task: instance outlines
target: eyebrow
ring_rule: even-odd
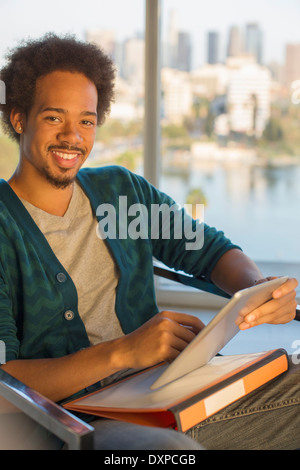
[[[48,112],[54,112],[62,114],[66,114],[68,112],[66,109],[60,108],[51,107],[47,107],[43,109],[42,108],[41,113]],[[80,113],[80,115],[85,116],[92,116],[97,117],[97,113],[89,111],[84,111]]]

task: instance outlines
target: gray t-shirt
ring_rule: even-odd
[[[78,293],[78,303],[79,313],[83,321],[91,344],[93,345],[122,336],[123,332],[115,312],[115,297],[119,276],[118,269],[104,241],[96,235],[97,221],[93,213],[89,200],[79,185],[75,182],[73,194],[66,213],[62,217],[50,214],[22,199],[20,199],[46,238],[56,256],[72,278]]]

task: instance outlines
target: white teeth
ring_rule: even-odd
[[[77,153],[73,154],[68,154],[56,151],[53,151],[53,153],[54,153],[60,157],[66,160],[70,160],[76,157],[77,155]]]

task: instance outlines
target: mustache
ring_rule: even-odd
[[[48,147],[48,151],[54,151],[52,150],[58,151],[62,151],[64,150],[72,152],[80,153],[85,156],[86,152],[84,149],[74,146],[63,145],[59,146],[50,146]]]

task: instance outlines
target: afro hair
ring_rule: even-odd
[[[2,123],[4,132],[18,142],[19,136],[11,125],[10,114],[13,109],[28,115],[33,105],[37,79],[55,71],[67,71],[81,73],[95,84],[98,94],[98,104],[97,108],[98,120],[97,124],[101,125],[109,112],[114,96],[115,67],[112,60],[95,44],[82,42],[71,36],[60,37],[54,34],[50,33],[37,40],[29,40],[10,52],[7,56],[7,63],[0,72],[0,79],[4,82],[6,90],[6,104],[0,104],[0,110],[2,114]]]

